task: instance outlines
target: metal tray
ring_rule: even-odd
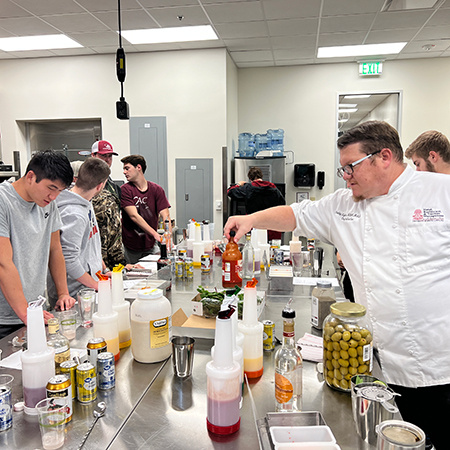
[[[265,417],[257,420],[257,427],[259,436],[260,446],[262,450],[274,450],[275,448],[271,438],[269,429],[273,426],[313,426],[326,425],[326,424],[321,413],[317,411],[304,411],[306,412],[288,413],[267,413]]]

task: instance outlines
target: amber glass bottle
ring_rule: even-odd
[[[235,231],[230,231],[230,240],[225,249],[222,256],[222,284],[224,288],[232,288],[236,286],[242,287],[241,268],[242,255],[240,251],[239,252],[238,244],[234,241]]]

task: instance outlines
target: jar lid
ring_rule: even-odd
[[[345,317],[363,317],[366,313],[366,309],[362,304],[355,303],[343,301],[341,302],[336,302],[330,306],[330,310],[333,314]]]
[[[137,296],[138,298],[143,300],[156,299],[162,297],[163,293],[164,292],[160,289],[154,288],[150,288],[146,289],[143,289],[138,291]]]
[[[323,280],[318,280],[316,284],[317,287],[324,288],[328,288],[332,287],[332,285],[331,281]]]

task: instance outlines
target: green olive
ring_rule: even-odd
[[[353,333],[352,331],[352,338],[357,341],[360,341],[361,337],[361,335],[358,331],[354,331]]]
[[[335,369],[334,372],[334,376],[337,380],[341,380],[343,379],[343,375],[342,374],[339,370],[340,369]]]
[[[338,332],[336,332],[331,336],[331,340],[335,342],[336,342],[340,341],[342,337],[342,333],[337,331]]]
[[[351,335],[350,331],[344,331],[342,336],[344,341],[349,341],[351,337]]]
[[[355,358],[349,358],[349,362],[350,366],[354,367],[358,367],[359,365],[358,360]]]
[[[357,349],[355,348],[349,348],[348,352],[350,357],[355,358],[358,356],[357,351]]]
[[[368,366],[365,364],[363,364],[358,367],[358,373],[363,374],[367,372],[368,372]]]
[[[343,350],[347,350],[349,349],[349,345],[345,340],[341,340],[339,343],[341,349]]]
[[[345,360],[348,360],[349,359],[349,355],[347,351],[345,350],[341,350],[340,353],[340,357]]]
[[[339,362],[340,361],[336,359],[332,359],[331,361],[333,369],[339,369],[340,365]]]
[[[333,350],[340,351],[341,349],[340,342],[332,342]]]
[[[339,365],[344,368],[347,368],[349,365],[349,361],[346,359],[344,359],[342,358],[338,360]]]
[[[345,329],[343,325],[341,324],[340,324],[336,326],[335,329],[336,332],[341,332],[341,333],[345,331]]]
[[[356,340],[352,339],[349,342],[349,346],[353,348],[356,348],[358,346],[358,342]]]
[[[344,378],[345,379],[340,380],[340,386],[341,388],[346,390],[349,389],[349,385],[348,381]]]
[[[332,354],[333,359],[337,359],[336,360],[340,358],[340,352],[338,351],[333,351]]]

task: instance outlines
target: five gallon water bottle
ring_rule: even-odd
[[[268,139],[270,142],[271,147],[273,156],[282,156],[284,151],[284,130],[282,129],[278,129],[274,130],[270,129],[267,132]]]
[[[243,132],[245,133],[239,133],[239,156],[242,157],[253,157],[255,154],[255,146],[254,137],[252,133]]]

